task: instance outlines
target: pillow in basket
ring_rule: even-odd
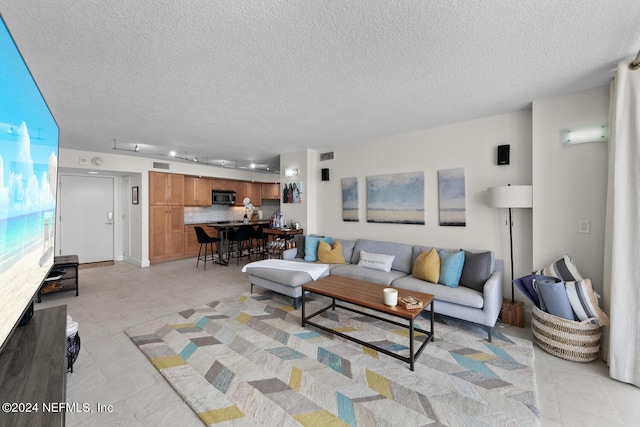
[[[590,278],[578,281],[573,281],[565,282],[566,292],[576,317],[581,321],[592,319],[601,326],[609,326],[609,321],[608,316],[599,308],[598,301],[599,295],[593,290]]]
[[[569,255],[564,255],[564,256],[551,264],[533,273],[539,275],[551,276],[559,278],[564,281],[578,281],[583,279],[573,261]]]

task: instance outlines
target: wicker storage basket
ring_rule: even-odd
[[[587,321],[580,322],[568,320],[542,311],[534,306],[532,312],[532,330],[534,339],[540,348],[551,354],[566,360],[581,362],[589,362],[595,360],[598,356],[600,348],[601,328],[598,324],[594,324]]]

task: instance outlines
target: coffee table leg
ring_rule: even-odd
[[[430,339],[433,343],[434,339],[434,318],[435,314],[433,305],[434,303],[432,300],[431,305],[431,313],[430,317],[431,329],[431,335]]]
[[[301,316],[302,317],[301,324],[303,328],[305,325],[305,292],[306,291],[302,290],[302,306],[301,311],[302,309]]]
[[[336,305],[335,301],[335,298],[333,298],[332,301],[332,310],[336,311],[335,310]]]
[[[410,370],[414,372],[414,363],[415,359],[414,350],[414,324],[413,319],[411,319],[409,325],[409,329],[410,351]]]

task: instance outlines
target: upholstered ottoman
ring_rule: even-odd
[[[298,308],[302,294],[302,285],[322,277],[328,276],[330,271],[328,265],[284,260],[263,260],[247,264],[243,267],[242,271],[248,273],[252,292],[254,285],[256,285],[293,298],[293,306]]]

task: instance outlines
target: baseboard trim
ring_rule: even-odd
[[[112,260],[110,261],[95,262],[87,263],[83,263],[78,265],[78,269],[86,269],[100,267],[108,266],[112,266],[116,263]]]

